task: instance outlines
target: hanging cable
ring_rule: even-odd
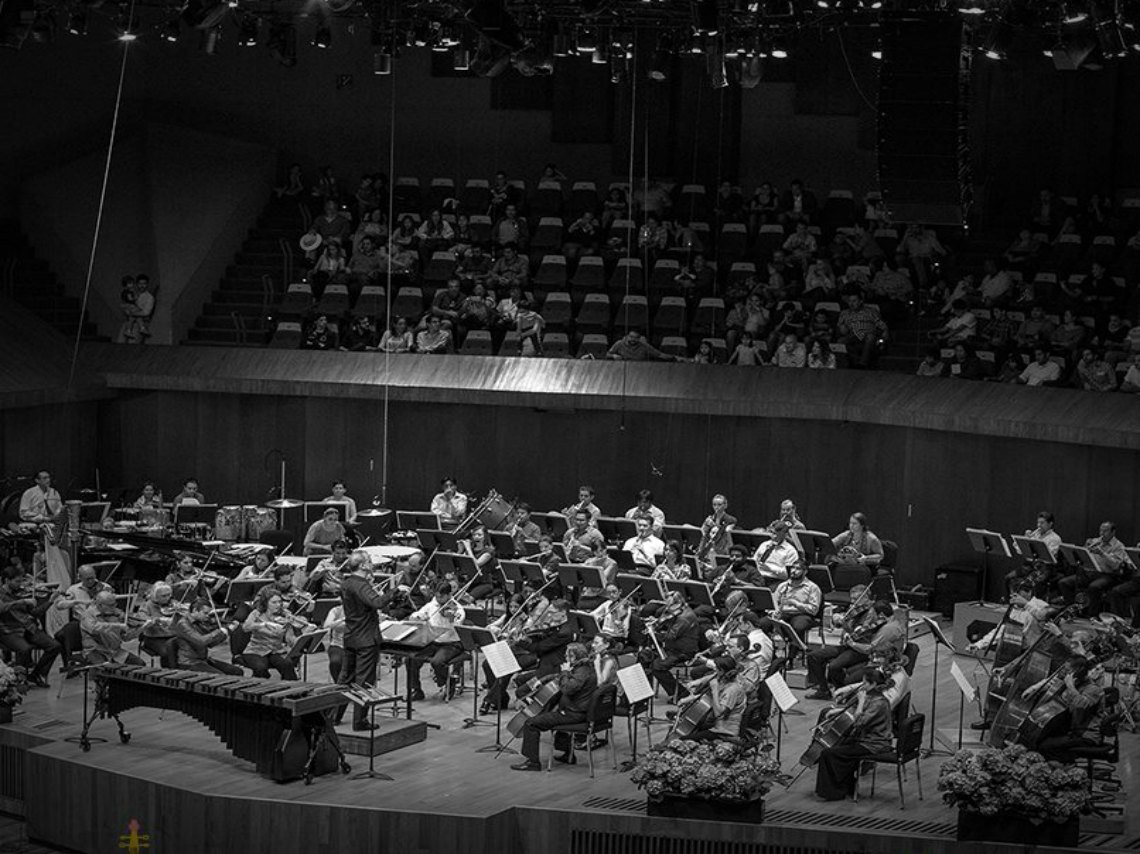
[[[112,123],[104,169],[91,248],[77,324],[67,387],[69,391],[73,385],[84,321],[88,305],[95,261],[109,182],[109,176],[115,144],[125,79],[125,73],[131,40],[122,40],[123,50],[114,106]],[[132,0],[128,13],[128,23],[134,20],[135,0]]]
[[[388,196],[388,250],[386,288],[386,311],[385,316],[390,328],[394,328],[394,320],[392,316],[393,290],[394,204],[396,125],[396,83],[398,63],[393,61],[390,77],[390,103],[388,175],[389,179]],[[385,349],[382,444],[381,487],[380,494],[381,506],[386,508],[388,504],[389,413],[390,407],[390,371],[392,338]]]

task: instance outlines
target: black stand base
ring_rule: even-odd
[[[369,732],[369,760],[368,769],[353,775],[350,779],[356,780],[361,779],[370,779],[386,781],[394,781],[393,777],[377,771],[374,766],[375,758],[374,744],[375,738],[375,712],[377,704],[373,703],[370,709],[370,722],[373,728]],[[348,773],[348,767],[341,753],[342,771]]]

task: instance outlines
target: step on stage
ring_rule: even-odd
[[[113,720],[97,721],[90,735],[109,738],[85,752],[65,739],[80,732],[83,685],[79,678],[66,683],[58,700],[55,689],[31,691],[12,725],[0,727],[0,811],[26,816],[29,839],[76,852],[115,852],[129,845],[132,824],[156,854],[371,852],[465,854],[803,854],[826,851],[835,854],[938,854],[1009,850],[995,845],[967,847],[954,841],[956,814],[941,802],[936,787],[940,755],[922,759],[923,800],[912,772],[906,782],[906,809],[901,811],[890,768],[881,768],[874,797],[865,785],[859,802],[822,803],[814,795],[814,770],[789,789],[777,788],[767,797],[764,825],[647,818],[644,797],[624,773],[608,768],[608,751],[595,751],[596,779],[590,780],[582,751],[577,766],[555,765],[553,772],[517,772],[508,768],[519,756],[479,751],[495,743],[494,719],[480,719],[483,725],[464,727],[472,711],[472,695],[464,693],[450,703],[431,697],[416,704],[416,724],[378,713],[376,769],[394,780],[352,779],[369,764],[365,756],[349,755],[353,774],[325,773],[308,786],[300,781],[280,785],[259,775],[252,763],[236,758],[205,726],[179,712],[134,707],[121,715],[131,742],[120,744]],[[1110,824],[1082,821],[1082,849],[1140,850],[1140,823],[1134,808]],[[800,700],[802,715],[786,716],[780,751],[785,769],[794,771],[822,703]],[[937,724],[940,734],[956,742],[959,700],[949,673],[948,653],[940,652]],[[929,715],[934,643],[924,636],[913,686],[912,707]],[[1124,803],[1135,798],[1140,757],[1137,735],[1122,732],[1120,765]],[[614,734],[621,763],[631,751],[623,719]],[[367,753],[367,735],[342,726],[337,733]],[[653,741],[663,739],[668,727],[654,724]],[[969,674],[974,662],[960,657],[959,664]],[[423,738],[424,722],[439,725]],[[639,750],[646,747],[644,726],[639,734]],[[324,672],[310,671],[313,681],[324,679]],[[976,710],[966,709],[967,725]],[[543,740],[543,759],[551,747]]]

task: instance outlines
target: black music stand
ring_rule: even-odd
[[[711,587],[708,583],[700,581],[685,581],[666,579],[665,584],[667,591],[677,591],[682,593],[690,607],[706,606],[711,608],[715,607],[712,596]]]
[[[626,696],[632,733],[631,742],[631,758],[621,766],[621,771],[629,771],[637,766],[637,738],[638,718],[645,713],[647,732],[650,724],[648,707],[656,692],[655,686],[650,682],[643,666],[636,662],[618,670],[616,675]],[[639,704],[645,704],[640,712],[634,712]],[[615,735],[611,731],[610,738]]]
[[[1045,542],[1039,539],[1018,535],[1012,535],[1013,544],[1024,558],[1048,565],[1055,565],[1057,561]]]
[[[1099,573],[1101,570],[1095,558],[1088,548],[1072,544],[1062,543],[1059,549],[1059,554],[1064,558],[1066,562],[1079,569],[1089,573]]]
[[[464,728],[468,728],[478,725],[489,725],[490,722],[481,720],[479,716],[479,683],[481,678],[479,663],[481,648],[495,642],[495,637],[491,631],[483,627],[463,625],[456,625],[455,628],[461,645],[465,651],[471,655],[474,687],[473,694],[473,713],[471,717],[464,719]]]
[[[286,657],[292,661],[299,659],[302,661],[302,681],[307,681],[307,659],[309,655],[317,652],[328,633],[328,629],[319,628],[303,634],[296,638]]]
[[[256,578],[228,582],[225,604],[232,606],[240,605],[253,599],[261,588],[273,582],[273,578]]]
[[[772,591],[764,587],[748,586],[733,588],[734,591],[738,590],[744,592],[748,598],[751,610],[758,614],[763,615],[775,608]]]
[[[791,530],[790,535],[809,564],[825,564],[829,557],[836,555],[835,547],[831,537],[826,532],[806,530]]]
[[[997,552],[1008,558],[1012,557],[1008,544],[1002,534],[987,530],[967,527],[966,531],[974,550],[981,555],[982,577],[982,597],[978,602],[984,602],[988,591],[989,561],[991,553]]]
[[[520,672],[521,668],[509,645],[506,641],[496,641],[483,646],[480,650],[486,660],[497,683],[501,679],[508,679],[514,674]],[[502,705],[498,704],[496,711],[495,732],[495,743],[476,749],[477,754],[495,752],[496,758],[504,752],[514,754],[518,752],[501,742],[501,733]]]
[[[638,575],[624,574],[618,573],[615,579],[624,598],[637,590],[636,598],[643,604],[653,601],[664,602],[666,591],[659,579]]]
[[[541,565],[537,563],[527,562],[518,562],[518,566],[523,576],[524,580],[528,582],[537,589],[546,585],[548,581]]]
[[[928,746],[922,753],[926,757],[939,755],[948,756],[954,755],[951,751],[941,750],[936,750],[934,746],[938,709],[937,704],[939,662],[939,654],[940,646],[946,646],[953,654],[955,650],[954,646],[946,637],[941,628],[933,619],[924,616],[920,618],[926,625],[935,641],[934,654],[934,663],[931,689],[930,734]]]
[[[559,580],[564,590],[572,588],[579,592],[583,587],[599,589],[603,587],[601,568],[599,567],[577,564],[563,564],[558,567]]]
[[[174,510],[173,519],[174,525],[203,525],[210,528],[214,528],[218,504],[180,504]]]
[[[465,623],[473,627],[480,628],[486,628],[488,621],[487,609],[481,607],[464,605]]]
[[[733,544],[744,547],[749,555],[754,555],[755,552],[762,544],[771,539],[771,535],[767,532],[751,531],[742,531],[738,529],[733,529],[732,534]]]
[[[308,616],[308,620],[318,626],[323,626],[326,619],[331,610],[342,602],[338,596],[333,598],[322,598],[314,600],[314,607]]]
[[[600,633],[600,627],[597,620],[590,612],[575,610],[571,610],[567,612],[568,620],[575,635],[580,639],[591,639],[596,635]]]
[[[505,590],[512,594],[521,592],[522,585],[524,581],[524,577],[520,561],[508,560],[500,560],[499,565],[500,571],[503,577],[505,585]]]
[[[395,696],[385,696],[381,688],[352,684],[341,689],[342,693],[353,703],[365,706],[369,716],[370,726],[368,739],[369,743],[369,760],[368,769],[353,775],[350,779],[370,779],[386,781],[394,781],[393,777],[375,770],[375,751],[374,746],[376,729],[375,712],[378,706],[391,702],[398,703],[400,698]]]
[[[608,555],[616,562],[618,571],[624,573],[646,575],[651,574],[642,571],[636,564],[633,558],[633,554],[619,547],[611,547],[607,549]]]
[[[602,516],[598,516],[593,520],[599,532],[607,542],[614,542],[619,541],[620,536],[617,525],[618,519],[614,517]]]
[[[517,548],[513,537],[505,531],[489,530],[488,534],[490,541],[496,552],[497,557],[509,559],[514,558],[517,554]]]
[[[89,709],[88,698],[90,685],[89,680],[89,674],[92,669],[103,665],[86,665],[76,669],[81,671],[83,675],[83,727],[80,735],[67,737],[63,741],[78,744],[84,752],[88,752],[92,743],[106,743],[107,739],[100,737],[93,737],[89,735],[89,730],[95,719],[99,714],[99,704],[96,700],[96,707],[93,713],[89,715]],[[123,726],[119,721],[120,737],[124,744],[129,740],[129,734],[123,739]]]

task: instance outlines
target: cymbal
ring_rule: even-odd
[[[389,515],[393,512],[390,510],[376,508],[372,508],[357,512],[357,517],[369,517],[369,518]]]
[[[267,502],[266,506],[275,509],[291,509],[300,507],[304,504],[301,500],[286,498],[276,499]]]

